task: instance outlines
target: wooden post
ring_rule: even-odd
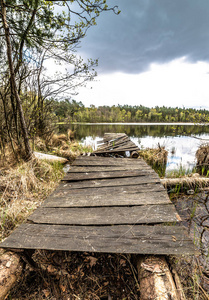
[[[149,255],[147,256],[137,256],[137,264],[138,276],[140,288],[140,300],[152,300],[156,299],[161,300],[182,300],[177,292],[175,284],[167,263],[164,256],[155,256]]]

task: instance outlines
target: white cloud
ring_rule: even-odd
[[[88,83],[87,88],[81,88],[78,96],[74,97],[77,101],[81,101],[87,106],[93,104],[97,106],[102,105],[115,105],[120,104],[139,105],[141,104],[149,107],[156,106],[162,106],[183,107],[181,106],[199,108],[204,107],[209,109],[208,98],[209,100],[209,64],[205,62],[189,63],[184,57],[165,64],[151,64],[149,70],[143,73],[137,74],[113,73],[98,76],[95,82]]]

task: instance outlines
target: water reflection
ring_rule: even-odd
[[[156,147],[158,143],[162,146],[165,146],[169,153],[166,171],[177,169],[181,166],[187,170],[191,170],[195,164],[195,154],[199,146],[203,143],[200,139],[204,139],[209,141],[209,126],[195,125],[192,124],[188,125],[178,125],[174,124],[158,125],[154,124],[150,125],[130,125],[122,124],[118,125],[114,124],[110,125],[90,125],[71,124],[67,125],[63,125],[59,127],[59,132],[66,132],[67,129],[75,130],[75,135],[76,139],[87,145],[92,145],[95,150],[98,142],[97,141],[101,139],[106,132],[114,132],[118,133],[123,132],[127,134],[131,139],[135,143],[141,148],[152,147]]]
[[[171,136],[161,138],[159,137],[153,137],[149,136],[141,138],[140,140],[140,144],[138,143],[136,138],[131,139],[135,142],[135,143],[141,147],[151,147],[149,148],[155,147],[159,144],[165,147],[168,152],[168,160],[166,170],[167,172],[175,169],[179,169],[181,167],[186,170],[192,170],[192,169],[195,165],[195,154],[197,150],[200,145],[200,140],[196,139],[192,137],[182,135],[182,136],[171,137]]]

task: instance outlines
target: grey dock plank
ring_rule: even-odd
[[[79,156],[72,164],[72,166],[96,166],[122,166],[129,166],[129,165],[133,166],[133,165],[141,167],[142,166],[147,166],[147,165],[142,159],[120,158],[113,158],[105,157],[83,156]]]
[[[100,172],[114,172],[130,170],[141,170],[150,171],[153,169],[149,166],[130,165],[126,166],[126,165],[124,166],[72,166],[67,173],[81,173]]]
[[[130,253],[171,255],[193,255],[196,251],[192,242],[188,237],[186,230],[184,228],[177,226],[147,226],[138,225],[132,226],[126,225],[104,226],[75,226],[35,224],[23,224],[13,232],[13,234],[4,241],[0,246],[4,248],[45,249],[51,250],[76,251],[105,252],[108,253]]]
[[[116,163],[120,165],[121,165],[122,162],[122,165],[129,163],[133,164],[134,163],[142,164],[140,163],[146,164],[146,162],[141,158],[133,159],[135,158],[119,158],[111,157],[93,156],[84,156],[80,155],[82,156],[78,156],[75,161],[81,160],[84,161],[95,161],[93,162],[102,161]]]
[[[51,197],[58,197],[72,194],[75,195],[80,195],[84,194],[89,195],[106,194],[110,194],[112,195],[118,193],[127,193],[134,194],[147,192],[147,194],[151,192],[155,192],[157,193],[162,191],[166,194],[165,190],[161,183],[160,182],[154,183],[144,183],[136,185],[114,186],[89,187],[88,189],[74,188],[72,188],[72,186],[70,182],[63,181],[60,184],[57,188],[50,196]]]
[[[75,189],[76,188],[86,188],[86,189],[94,187],[101,187],[116,186],[137,185],[147,183],[160,183],[160,181],[159,177],[155,176],[142,176],[138,177],[125,178],[113,179],[106,179],[94,180],[90,180],[74,182],[70,182],[68,186]],[[63,179],[62,181],[64,182],[65,180]]]
[[[32,215],[28,217],[28,220],[36,223],[72,225],[103,225],[126,224],[148,224],[170,222],[178,222],[180,218],[172,204],[168,205],[151,205],[127,207],[99,207],[77,208],[53,208],[41,207],[36,210]]]
[[[91,172],[81,173],[75,174],[77,173],[67,173],[62,180],[71,181],[76,181],[91,180],[96,179],[94,180],[105,179],[110,179],[127,178],[134,177],[150,176],[153,178],[159,178],[156,173],[155,175],[152,170],[126,170],[124,171],[117,171],[111,172],[113,171],[105,172],[97,172],[93,173]]]
[[[48,197],[46,201],[42,205],[42,207],[85,207],[108,206],[126,206],[158,204],[167,204],[171,203],[169,197],[162,191],[158,193],[154,192],[150,192],[147,198],[147,192],[135,193],[128,193],[124,194],[124,192],[120,193],[111,193],[101,194],[95,193],[97,194],[88,194],[84,193],[80,194],[73,194],[75,193],[69,194],[57,193],[55,197]]]

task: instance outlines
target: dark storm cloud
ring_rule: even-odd
[[[209,61],[209,0],[119,0],[109,1],[109,6],[115,4],[119,6],[121,13],[118,17],[110,12],[102,14],[97,21],[98,25],[90,29],[86,37],[82,42],[80,51],[90,58],[99,58],[99,72],[115,72],[120,71],[128,73],[139,73],[147,69],[151,63],[165,63],[180,57],[186,56],[188,60],[192,62],[201,61]]]

